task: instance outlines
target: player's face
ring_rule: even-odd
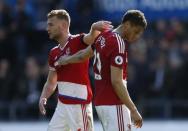
[[[126,29],[126,34],[125,32],[126,36],[126,40],[130,42],[134,42],[140,38],[144,31],[144,28],[140,26],[136,25],[132,25],[130,23]]]
[[[134,42],[140,38],[143,33],[144,30],[143,27],[139,26],[133,26],[131,30],[129,31],[128,40],[130,42]]]
[[[48,18],[47,25],[47,31],[49,35],[49,38],[52,39],[56,39],[60,37],[61,33],[61,25],[60,21],[57,17],[53,16],[55,17]]]

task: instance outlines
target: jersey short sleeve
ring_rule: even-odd
[[[80,36],[80,40],[83,45],[87,47],[88,45],[88,44],[84,42],[84,38],[86,34],[85,33],[81,33]]]
[[[115,34],[115,36],[113,40],[110,42],[112,42],[112,46],[111,48],[112,50],[110,60],[111,65],[117,67],[121,67],[119,68],[123,67],[126,62],[126,57],[125,48],[125,44],[121,37],[119,35]]]
[[[78,42],[83,45],[82,46],[86,47],[85,48],[89,45],[88,44],[84,42],[84,38],[86,34],[84,33],[79,33],[81,34],[73,35],[72,34],[72,39],[73,37],[76,41],[76,39],[80,41]]]

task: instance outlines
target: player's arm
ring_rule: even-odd
[[[90,32],[83,37],[83,39],[84,43],[88,45],[93,44],[95,39],[102,31],[109,30],[113,28],[113,26],[112,26],[110,21],[100,21],[93,23],[91,27]]]
[[[135,105],[131,99],[128,92],[126,85],[126,84],[123,83],[123,69],[119,68],[120,67],[111,66],[111,81],[114,89],[117,95],[124,104],[128,107],[131,112],[131,115],[133,120],[136,127],[141,127],[142,125],[142,118],[138,111],[137,110],[136,106]]]
[[[39,107],[41,114],[45,115],[46,113],[45,106],[44,108],[45,104],[46,106],[47,100],[54,92],[56,88],[57,82],[57,75],[56,71],[54,71],[50,70],[48,74],[47,80],[45,84],[44,85],[40,98],[39,103]]]
[[[84,49],[79,51],[73,55],[71,56],[64,56],[59,59],[57,59],[59,60],[55,62],[55,66],[70,64],[83,62],[84,61],[93,56],[94,54],[93,55],[93,50],[91,46],[92,45],[88,46],[88,47]]]

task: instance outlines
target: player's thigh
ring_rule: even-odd
[[[92,107],[89,105],[78,104],[76,105],[69,105],[67,106],[67,110],[69,118],[69,125],[71,129],[71,130],[75,131],[74,130],[78,131],[77,130],[89,131],[93,131],[93,122]]]
[[[66,111],[64,109],[63,105],[60,103],[58,103],[57,107],[52,117],[52,119],[51,119],[49,124],[48,127],[47,131],[70,131],[70,129],[68,125],[68,119],[67,121]]]
[[[99,118],[101,121],[104,131],[117,131],[121,130],[125,131],[129,131],[131,130],[130,128],[131,122],[130,113],[128,109],[123,105],[114,105],[110,106],[96,106],[96,110]]]

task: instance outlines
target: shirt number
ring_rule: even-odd
[[[101,65],[100,55],[97,51],[96,53],[96,49],[94,52],[94,60],[93,65],[97,64],[96,65],[96,67],[98,71],[98,72],[97,74],[95,71],[94,76],[96,80],[101,80],[102,79],[101,74],[101,70],[102,66]]]

